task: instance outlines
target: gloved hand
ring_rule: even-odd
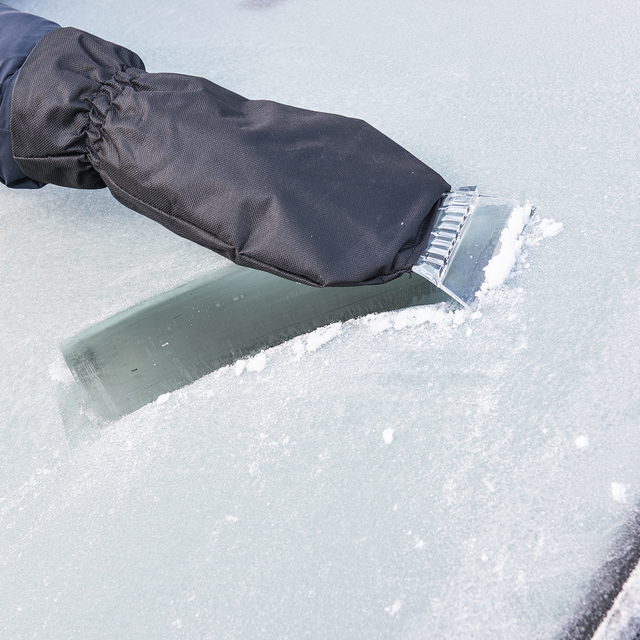
[[[33,180],[78,188],[99,188],[106,185],[122,204],[155,220],[180,235],[220,253],[240,265],[261,269],[296,281],[317,286],[341,286],[384,283],[410,270],[426,244],[435,206],[449,185],[435,172],[371,126],[360,120],[298,109],[273,102],[248,100],[203,78],[165,73],[147,73],[141,59],[132,51],[71,27],[52,31],[40,39],[24,63],[13,90],[11,130],[14,157],[21,170]]]

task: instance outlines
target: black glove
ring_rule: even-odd
[[[409,271],[427,242],[434,204],[450,186],[435,172],[364,121],[294,108],[272,102],[248,100],[202,78],[166,73],[147,73],[140,58],[129,50],[73,28],[54,30],[39,41],[23,66],[13,92],[11,135],[15,160],[25,174],[35,180],[76,188],[108,187],[115,198],[128,207],[154,219],[176,233],[221,254],[240,265],[261,269],[315,287],[383,283]]]

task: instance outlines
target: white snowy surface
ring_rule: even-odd
[[[483,295],[488,291],[502,285],[508,277],[521,253],[522,244],[524,239],[521,235],[524,227],[531,215],[531,205],[515,208],[511,214],[505,227],[502,231],[499,242],[494,255],[484,269],[485,277],[479,293]]]
[[[388,313],[329,327],[209,376],[70,446],[58,407],[70,382],[58,348],[63,340],[124,308],[217,268],[224,261],[118,205],[106,192],[76,192],[50,186],[38,193],[0,190],[0,279],[2,286],[0,365],[0,636],[8,638],[488,638],[552,638],[565,627],[638,500],[640,465],[640,138],[640,6],[637,1],[555,0],[420,0],[391,3],[380,0],[182,0],[82,2],[78,0],[14,0],[14,5],[127,45],[141,55],[149,70],[200,74],[243,95],[361,117],[407,147],[454,185],[477,184],[482,191],[537,206],[510,277],[486,295],[475,314],[447,305]]]

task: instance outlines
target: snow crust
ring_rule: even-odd
[[[336,323],[319,329],[311,333],[306,339],[306,351],[315,351],[338,336],[341,331],[340,323]]]
[[[586,449],[589,445],[589,440],[587,435],[583,434],[580,435],[575,438],[575,445],[578,449],[582,450]]]
[[[163,404],[169,400],[171,396],[171,393],[164,393],[166,394],[162,394],[156,399],[155,404],[159,405]]]
[[[621,483],[615,482],[611,482],[611,494],[614,501],[622,503],[626,503],[628,501],[628,497],[629,489],[627,485]]]
[[[531,215],[531,206],[522,206],[514,209],[509,218],[507,224],[501,234],[498,247],[495,254],[484,269],[485,278],[480,291],[481,295],[489,290],[502,285],[513,268],[520,253],[523,240],[520,236],[525,225]],[[543,230],[543,237],[551,237],[546,235]]]
[[[13,0],[17,7],[120,43],[140,54],[149,70],[199,74],[243,95],[364,118],[442,174],[450,184],[478,184],[480,190],[537,206],[521,237],[505,241],[516,256],[496,266],[496,286],[484,292],[478,311],[471,314],[452,303],[382,314],[328,327],[223,369],[113,424],[100,424],[92,415],[75,415],[87,428],[73,440],[64,427],[74,388],[58,345],[99,320],[221,266],[224,260],[118,205],[109,194],[48,187],[38,192],[0,191],[0,272],[2,288],[0,351],[0,636],[10,638],[238,638],[538,639],[559,637],[620,530],[637,508],[640,450],[640,179],[636,156],[640,143],[640,16],[637,2],[491,0],[481,3],[433,0],[400,2],[282,0],[278,2],[176,1],[89,3],[72,0]]]

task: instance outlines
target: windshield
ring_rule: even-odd
[[[330,324],[219,369],[113,422],[82,413],[61,348],[76,335],[130,307],[222,269],[225,260],[119,205],[106,190],[83,192],[50,186],[29,193],[0,189],[0,273],[3,295],[0,340],[0,618],[5,637],[112,638],[552,638],[567,632],[634,513],[640,489],[640,332],[639,11],[637,2],[406,0],[278,0],[113,0],[106,2],[14,0],[14,6],[124,45],[139,54],[149,70],[201,75],[241,95],[362,118],[408,149],[456,187],[465,185],[536,207],[510,278],[486,295],[476,312],[447,301]]]

